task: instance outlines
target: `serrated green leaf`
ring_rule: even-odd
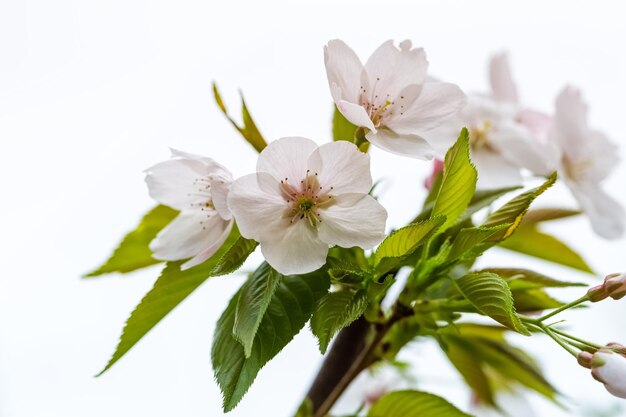
[[[85,275],[85,277],[92,277],[114,272],[125,273],[162,262],[152,257],[152,252],[149,248],[150,243],[162,229],[178,215],[178,211],[162,205],[158,205],[145,215],[136,229],[126,235],[108,260],[101,266],[95,270]]]
[[[490,215],[482,225],[484,227],[492,227],[504,224],[510,224],[510,226],[501,231],[500,235],[494,238],[494,240],[501,241],[506,239],[512,235],[514,231],[518,228],[525,214],[534,200],[540,195],[554,184],[557,178],[556,173],[553,173],[542,185],[519,195],[514,198]]]
[[[527,226],[521,226],[512,236],[499,244],[500,247],[517,252],[566,266],[589,273],[594,272],[580,255],[564,243],[552,236],[542,232],[535,227]]]
[[[333,282],[348,283],[352,283],[356,284],[362,282],[368,274],[368,271],[364,270],[360,266],[345,260],[328,256],[327,261],[327,270],[330,276],[333,280]]]
[[[535,224],[541,222],[555,220],[570,217],[576,216],[582,214],[581,210],[577,210],[558,208],[541,208],[537,209],[529,210],[525,215],[522,224],[525,225]]]
[[[454,281],[462,294],[480,312],[492,318],[503,325],[524,335],[531,335],[517,315],[515,311],[512,295],[510,289],[504,280],[497,275],[492,273],[470,273]]]
[[[349,122],[337,108],[338,107],[334,106],[332,121],[332,136],[334,141],[343,140],[352,142],[354,138],[354,134],[358,127]]]
[[[237,240],[232,244],[219,260],[212,272],[212,276],[218,276],[228,274],[240,268],[248,257],[256,248],[258,246],[258,242],[239,236]]]
[[[367,294],[365,290],[355,291],[343,290],[329,293],[318,302],[313,313],[310,324],[313,334],[318,338],[320,352],[324,354],[331,340],[338,331],[349,325],[363,314],[368,304]]]
[[[561,281],[531,270],[520,268],[488,268],[477,272],[489,272],[494,273],[505,279],[509,287],[512,291],[519,290],[525,290],[547,288],[580,287],[587,284],[577,282],[565,281]]]
[[[481,402],[492,405],[495,405],[492,386],[488,378],[479,361],[477,361],[476,356],[472,351],[471,342],[461,338],[446,338],[447,349],[444,351],[449,360],[461,375],[476,396]]]
[[[268,145],[258,129],[250,114],[243,96],[240,91],[242,106],[242,117],[243,125],[241,126],[230,116],[219,92],[216,83],[213,83],[213,90],[215,101],[222,112],[231,123],[250,145],[252,145],[259,153]]]
[[[477,178],[477,172],[470,159],[469,150],[469,134],[466,128],[464,128],[455,144],[450,148],[446,154],[444,162],[444,168],[441,186],[433,207],[431,217],[432,218],[442,215],[446,216],[446,220],[439,230],[443,231],[455,223],[468,207],[471,200],[474,194]]]
[[[543,291],[538,289],[532,290],[520,290],[512,291],[512,294],[516,310],[522,313],[527,312],[536,312],[560,307],[564,304],[552,297]]]
[[[268,306],[281,279],[282,275],[269,266],[265,261],[249,278],[240,289],[233,328],[233,336],[241,343],[244,348],[244,353],[247,359],[251,354],[252,346],[259,326]]]
[[[392,392],[384,395],[371,407],[368,413],[367,417],[472,417],[463,412],[442,398],[430,393],[410,390]]]
[[[459,223],[468,219],[475,213],[484,208],[489,206],[499,198],[509,193],[521,188],[521,186],[511,186],[513,187],[508,187],[496,189],[482,190],[477,190],[471,200],[467,208],[456,222]]]
[[[181,271],[180,267],[185,261],[168,262],[153,287],[144,297],[127,320],[115,352],[105,367],[98,375],[102,375],[122,357],[161,320],[206,280],[210,277],[215,275],[216,266],[226,257],[233,244],[240,236],[238,228],[234,227],[229,236],[220,249],[209,259],[203,263],[187,270]],[[232,273],[235,269],[228,270],[220,269],[220,273]],[[241,265],[243,259],[236,262],[230,262],[231,265]],[[238,253],[239,256],[247,258],[248,254]]]
[[[374,255],[374,265],[378,273],[382,275],[397,266],[401,260],[415,252],[420,246],[438,230],[445,221],[445,216],[439,216],[417,223],[413,223],[406,226],[391,233],[378,247]]]
[[[283,349],[304,326],[312,314],[314,306],[327,292],[330,284],[328,276],[321,270],[310,274],[298,276],[284,276],[277,286],[257,331],[250,356],[246,357],[243,346],[233,336],[232,331],[234,324],[239,292],[233,297],[217,324],[212,347],[212,362],[216,380],[223,394],[223,411],[230,411],[238,404],[253,382],[260,369]]]
[[[477,257],[490,247],[498,242],[493,242],[493,238],[499,235],[502,230],[509,227],[508,223],[491,227],[475,227],[462,229],[455,238],[448,256],[448,261],[457,260],[463,260]]]

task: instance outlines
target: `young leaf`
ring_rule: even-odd
[[[322,270],[310,274],[297,276],[284,276],[279,282],[269,303],[255,336],[250,356],[246,357],[243,346],[233,336],[233,330],[237,308],[239,292],[232,298],[217,324],[212,347],[212,361],[215,377],[223,393],[223,407],[226,412],[231,410],[238,404],[253,382],[260,369],[283,349],[302,328],[311,316],[315,304],[327,293],[330,283],[328,277]]]
[[[539,231],[536,227],[530,226],[522,225],[510,238],[500,243],[500,247],[517,252],[563,265],[589,273],[593,273],[593,271],[581,256],[564,243],[552,236]]]
[[[352,142],[354,137],[355,131],[357,130],[357,126],[354,125],[345,118],[337,108],[335,105],[334,108],[332,122],[332,136],[334,141],[343,140]]]
[[[87,277],[92,277],[114,272],[127,273],[145,267],[162,262],[152,257],[152,252],[149,248],[149,244],[156,236],[158,232],[162,229],[178,215],[178,211],[162,205],[159,205],[147,213],[142,219],[140,223],[135,230],[127,234],[108,260],[102,266],[84,276]]]
[[[459,223],[470,218],[475,213],[484,208],[489,206],[499,198],[513,191],[518,190],[521,186],[513,186],[504,188],[485,190],[477,190],[471,200],[467,208],[456,222]]]
[[[444,351],[449,360],[458,371],[471,389],[475,396],[486,404],[495,405],[492,386],[485,372],[482,368],[481,363],[477,361],[475,353],[472,350],[471,343],[460,337],[458,338],[445,338],[446,348]]]
[[[217,270],[221,274],[232,272],[241,265],[250,253],[237,252],[236,254],[228,251],[240,236],[237,228],[233,226],[233,230],[221,248],[209,259],[203,263],[187,270],[181,271],[180,267],[184,261],[168,262],[153,287],[144,297],[129,317],[124,328],[118,345],[113,355],[106,366],[98,375],[102,374],[110,368],[161,320],[208,278],[215,275]],[[231,270],[215,268],[220,263],[226,263],[226,258],[237,255],[240,259],[228,261],[228,265],[234,265]]]
[[[212,276],[218,276],[228,274],[240,268],[243,263],[254,250],[257,246],[258,242],[239,236],[237,240],[233,243],[219,260],[212,272]]]
[[[462,294],[480,312],[492,318],[503,325],[524,335],[531,335],[517,315],[515,311],[512,295],[507,283],[502,278],[495,274],[491,273],[470,273],[454,281]]]
[[[445,216],[437,216],[419,223],[413,223],[395,231],[385,238],[376,250],[374,257],[374,265],[378,273],[381,275],[389,271],[395,267],[406,257],[412,254],[422,244],[439,229],[445,221]]]
[[[466,128],[464,128],[455,144],[450,148],[446,154],[444,162],[444,168],[441,186],[432,210],[431,218],[441,215],[446,215],[446,220],[440,230],[443,231],[455,223],[467,208],[474,194],[477,178],[477,172],[470,159],[469,152],[469,134]]]
[[[280,281],[283,276],[264,262],[250,277],[243,285],[239,291],[238,303],[237,304],[233,329],[233,336],[242,344],[246,358],[250,357],[253,343],[261,321]]]
[[[213,90],[215,101],[222,112],[231,123],[235,127],[248,143],[252,145],[259,153],[268,145],[259,131],[247,108],[243,95],[241,95],[242,107],[242,116],[243,126],[241,126],[230,116],[218,90],[216,83],[213,83]]]
[[[369,417],[472,417],[461,411],[441,397],[429,393],[410,390],[392,392],[384,395],[371,407],[367,415]]]
[[[499,236],[502,230],[509,227],[509,223],[490,227],[475,227],[462,229],[455,238],[448,256],[448,261],[470,259],[478,256],[487,249],[497,243],[492,241],[495,236]]]
[[[494,273],[506,280],[509,287],[512,291],[519,290],[525,290],[547,288],[556,288],[580,286],[587,286],[583,283],[557,280],[540,273],[531,270],[519,268],[488,268],[478,272],[489,272]]]
[[[534,200],[540,195],[554,184],[557,178],[556,173],[553,173],[542,185],[519,195],[511,200],[503,206],[490,215],[482,225],[484,227],[492,227],[504,224],[510,224],[510,226],[500,232],[500,234],[493,240],[501,241],[511,236],[521,223],[523,217]]]
[[[367,295],[365,290],[360,290],[356,292],[345,290],[329,293],[318,302],[313,313],[310,324],[312,332],[318,338],[321,354],[325,353],[330,341],[337,332],[350,324],[362,315],[367,307],[368,303]]]

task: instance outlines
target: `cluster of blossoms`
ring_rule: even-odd
[[[313,140],[299,137],[282,138],[271,142],[260,154],[254,173],[235,179],[228,169],[209,158],[172,150],[172,158],[147,170],[147,182],[152,198],[180,212],[176,218],[156,236],[150,246],[156,259],[169,261],[184,260],[183,269],[190,268],[210,258],[222,245],[235,225],[243,237],[257,241],[268,264],[282,274],[302,274],[317,270],[325,264],[329,248],[334,246],[373,249],[385,236],[387,211],[371,194],[370,156],[358,147],[364,140],[390,153],[426,160],[434,159],[434,173],[424,184],[430,189],[434,176],[443,169],[441,158],[464,126],[470,133],[471,158],[478,168],[478,188],[491,189],[522,184],[525,172],[544,177],[556,170],[591,221],[593,229],[604,238],[616,238],[624,233],[624,209],[599,187],[616,164],[615,146],[601,133],[588,127],[586,106],[577,90],[568,86],[557,96],[554,114],[550,115],[522,106],[505,55],[497,55],[490,62],[491,91],[487,94],[465,94],[456,85],[433,80],[427,76],[428,63],[423,48],[412,48],[410,41],[401,42],[397,48],[391,40],[382,44],[364,64],[344,42],[334,39],[323,49],[330,92],[337,108],[356,129],[355,137],[318,146]],[[610,345],[579,354],[579,362],[593,371],[593,375],[617,396],[626,397],[626,363],[623,346]],[[626,293],[626,275],[608,276],[603,284],[590,290],[586,301],[598,301],[607,297],[620,298]]]

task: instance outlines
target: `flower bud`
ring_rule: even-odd
[[[591,369],[591,367],[593,359],[593,354],[590,353],[585,351],[581,351],[577,356],[577,360],[579,365],[583,366],[584,368]]]
[[[613,395],[622,398],[626,398],[626,357],[620,354],[605,349],[601,349],[594,353],[591,362],[592,375],[595,379],[604,384],[606,389]]]
[[[434,159],[433,164],[433,169],[431,175],[425,179],[424,184],[424,185],[426,189],[431,190],[434,182],[437,176],[443,171],[444,167],[444,163],[442,160],[438,159]]]
[[[626,295],[626,273],[614,273],[606,276],[604,282],[600,285],[594,286],[588,290],[587,294],[591,302],[596,302],[601,301],[609,297],[609,296],[615,300],[619,300]]]

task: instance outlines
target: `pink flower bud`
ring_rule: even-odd
[[[626,398],[626,357],[620,354],[614,353],[609,350],[602,349],[594,353],[591,362],[592,375],[595,379],[604,384],[606,389],[613,395],[622,398]]]
[[[606,276],[604,282],[600,285],[595,286],[589,289],[587,293],[590,301],[595,302],[601,301],[605,299],[609,296],[615,300],[619,300],[626,295],[626,273],[614,273]]]
[[[583,366],[584,368],[591,369],[591,367],[593,359],[593,354],[590,353],[585,351],[581,351],[577,356],[577,360],[579,365]]]
[[[433,169],[431,175],[427,178],[425,179],[424,184],[425,188],[429,190],[431,190],[434,182],[438,174],[442,172],[444,167],[444,163],[442,160],[438,159],[434,159],[433,164]]]

